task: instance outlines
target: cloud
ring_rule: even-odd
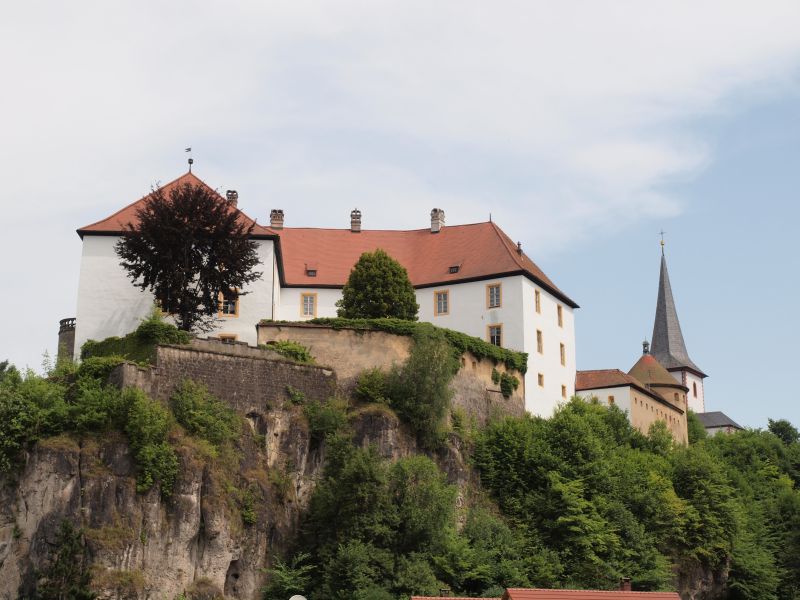
[[[185,169],[183,147],[194,147],[197,173],[215,187],[240,189],[242,207],[264,222],[271,207],[283,206],[292,225],[344,226],[351,208],[359,206],[369,227],[422,227],[433,205],[446,208],[449,223],[485,220],[489,213],[536,257],[575,248],[590,235],[610,235],[644,220],[680,214],[684,202],[669,193],[669,183],[691,177],[713,161],[713,145],[693,125],[706,116],[735,111],[747,100],[792,92],[800,54],[800,4],[794,2],[615,2],[343,1],[295,2],[148,2],[16,3],[3,8],[0,17],[0,74],[0,111],[3,232],[3,276],[12,279],[15,292],[3,298],[4,313],[21,317],[4,325],[3,339],[33,337],[38,347],[49,344],[54,320],[74,311],[80,246],[73,229],[104,216],[147,191],[156,180],[169,181]],[[22,294],[25,306],[15,312],[12,301]]]

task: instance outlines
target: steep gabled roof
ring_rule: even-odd
[[[662,253],[661,262],[657,306],[652,339],[651,352],[666,369],[673,370],[684,368],[690,369],[702,377],[706,376],[689,357],[678,318],[670,282],[665,258]]]
[[[743,430],[743,427],[734,421],[724,413],[720,411],[712,411],[714,412],[698,413],[696,415],[705,428],[732,427],[739,430]]]
[[[82,239],[84,235],[118,235],[122,233],[125,225],[134,224],[138,221],[137,214],[138,209],[143,206],[146,201],[152,194],[147,194],[104,219],[78,229],[77,232]],[[175,188],[188,184],[195,186],[203,186],[223,200],[222,196],[191,172],[187,173],[161,187],[166,197]],[[255,221],[239,210],[239,214],[248,226]]]

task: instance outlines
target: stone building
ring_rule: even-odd
[[[444,210],[435,207],[430,214],[430,227],[413,230],[372,230],[362,227],[362,213],[356,209],[349,214],[349,227],[325,229],[285,226],[286,215],[282,209],[271,209],[269,227],[254,223],[252,238],[257,242],[262,276],[239,295],[234,292],[221,299],[214,336],[256,344],[256,324],[263,319],[299,321],[336,316],[336,303],[352,268],[362,253],[381,248],[405,266],[416,292],[420,320],[463,332],[529,355],[525,387],[525,407],[532,413],[549,416],[558,403],[573,395],[575,380],[575,337],[573,312],[578,306],[493,222],[446,226]],[[146,202],[148,195],[103,219],[77,230],[83,244],[73,350],[77,357],[85,340],[124,335],[135,328],[152,306],[154,297],[132,285],[114,250],[126,224],[137,222],[136,210]],[[180,185],[208,186],[190,171],[162,188],[167,192]],[[231,190],[225,199],[247,224],[255,222],[237,208],[238,195]]]

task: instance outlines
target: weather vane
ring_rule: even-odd
[[[192,147],[188,147],[184,149],[186,153],[189,153],[188,163],[189,165],[189,170],[190,174],[192,170],[193,161],[194,162],[192,157],[191,156]]]
[[[662,257],[664,254],[664,245],[665,247],[664,234],[666,233],[662,228],[659,233],[661,237],[661,242],[660,242],[662,253]]]

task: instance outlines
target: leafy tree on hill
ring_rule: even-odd
[[[784,419],[774,420],[768,418],[768,427],[769,431],[781,439],[784,444],[789,445],[800,441],[800,432],[788,421]]]
[[[243,222],[239,212],[206,186],[185,184],[171,189],[168,194],[161,188],[156,188],[137,212],[138,224],[126,226],[123,236],[115,248],[121,264],[137,287],[152,292],[164,311],[174,315],[179,328],[186,331],[196,330],[209,331],[216,319],[220,294],[239,289],[259,278],[261,274],[253,270],[259,263],[256,243],[249,238],[255,224]]]
[[[419,306],[416,301],[416,296],[405,268],[382,249],[378,249],[373,252],[363,253],[353,268],[342,292],[342,297],[337,303],[339,317],[350,318],[377,318],[392,317],[416,322]]]

